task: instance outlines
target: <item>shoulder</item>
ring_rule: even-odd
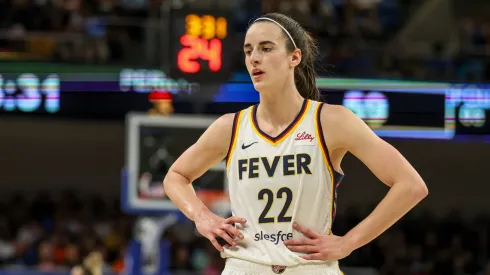
[[[245,111],[249,110],[251,107],[244,109],[238,111],[234,113],[227,113],[221,116],[211,125],[222,130],[223,131],[227,131],[231,133],[231,130],[236,126],[235,124],[239,123],[240,117],[243,117]]]
[[[212,126],[223,131],[231,130],[231,126],[232,128],[235,120],[236,113],[228,113],[223,115],[222,115],[214,122]]]
[[[329,145],[333,149],[341,147],[346,148],[352,147],[352,144],[357,142],[360,138],[369,137],[375,138],[376,136],[366,123],[349,109],[341,105],[323,104],[320,115],[320,122],[322,126],[323,133]]]
[[[245,112],[250,110],[253,106],[246,108],[238,111],[234,113],[228,113],[221,116],[215,121],[216,127],[218,127],[224,129],[228,129],[228,131],[231,131],[235,125],[235,124],[239,123],[240,117],[244,117],[243,116]]]
[[[236,113],[227,113],[219,117],[212,123],[201,137],[199,141],[204,142],[208,144],[208,146],[216,147],[220,147],[227,148],[229,142],[232,137],[234,128],[236,123],[238,112]]]
[[[324,103],[320,108],[320,120],[323,126],[327,124],[331,126],[344,127],[347,123],[345,122],[350,122],[354,120],[360,120],[352,111],[345,107],[341,105],[335,105]]]
[[[223,115],[222,115],[215,120],[209,127],[206,131],[204,136],[208,136],[214,138],[212,139],[219,140],[229,138],[232,134],[233,124],[234,126],[236,114],[234,113],[228,113]]]

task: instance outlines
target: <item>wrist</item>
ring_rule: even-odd
[[[208,215],[211,211],[203,204],[202,204],[197,207],[193,208],[191,212],[190,210],[190,219],[195,222],[199,220],[199,219]]]
[[[344,246],[346,250],[353,251],[357,249],[362,246],[361,241],[360,243],[360,238],[357,233],[350,231],[352,232],[348,232],[343,238],[344,242]]]

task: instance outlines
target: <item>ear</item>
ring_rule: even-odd
[[[301,63],[302,57],[302,53],[300,49],[298,48],[296,49],[295,49],[291,55],[290,69],[291,68],[293,68],[297,66]]]

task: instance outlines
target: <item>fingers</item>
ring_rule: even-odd
[[[235,243],[232,238],[224,231],[220,229],[215,229],[207,238],[218,251],[222,252],[224,251],[223,246],[231,245],[232,246],[236,245],[236,241]]]
[[[292,251],[294,252],[309,253],[315,253],[319,252],[319,250],[316,246],[308,245],[297,245],[293,246],[291,245],[287,245],[287,248]]]
[[[224,224],[219,228],[215,229],[213,232],[213,237],[214,238],[210,239],[214,246],[221,252],[223,251],[222,245],[223,246],[229,245],[231,246],[235,246],[237,245],[236,238],[241,239],[243,239],[243,234],[237,229],[231,225],[229,224]],[[215,245],[213,241],[216,241],[217,246]]]
[[[246,223],[246,220],[244,218],[240,218],[235,216],[231,216],[233,217],[230,217],[226,219],[225,218],[225,223],[229,224],[233,224],[238,223],[242,224],[242,225]]]
[[[227,232],[234,238],[244,239],[243,238],[243,234],[236,228],[233,225],[236,223],[242,224],[242,225],[246,223],[246,220],[242,218],[234,216],[233,216],[226,219],[225,219],[224,223],[226,223],[221,226],[221,229],[226,231]]]
[[[300,245],[314,245],[317,243],[313,240],[308,238],[300,238],[296,239],[293,239],[287,240],[283,242],[285,245],[289,245],[293,246]]]
[[[234,246],[236,245],[236,243],[229,234],[226,233],[228,232],[221,230],[217,230],[216,235],[217,236],[219,236],[229,244],[229,245]]]
[[[242,233],[238,229],[233,226],[237,223],[241,224],[245,224],[247,220],[237,217],[233,216],[219,222],[218,228],[216,228],[210,232],[212,233],[206,237],[218,251],[223,252],[224,250],[223,246],[226,246],[228,243],[231,247],[237,245],[237,243],[234,239],[238,238],[239,239],[243,239],[244,237]]]
[[[243,235],[238,229],[233,226],[229,224],[225,224],[221,226],[221,229],[227,232],[234,238],[236,238],[243,239]]]
[[[211,235],[212,236],[207,237],[208,239],[211,243],[219,252],[223,252],[224,251],[223,247],[219,244],[215,237]]]
[[[300,225],[296,223],[294,223],[293,226],[294,229],[300,231],[304,235],[309,238],[314,239],[318,237],[319,235],[310,229]]]

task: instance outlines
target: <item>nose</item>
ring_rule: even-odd
[[[261,56],[258,51],[255,50],[254,49],[250,55],[250,57],[249,61],[251,65],[255,65],[260,64],[261,58]]]

